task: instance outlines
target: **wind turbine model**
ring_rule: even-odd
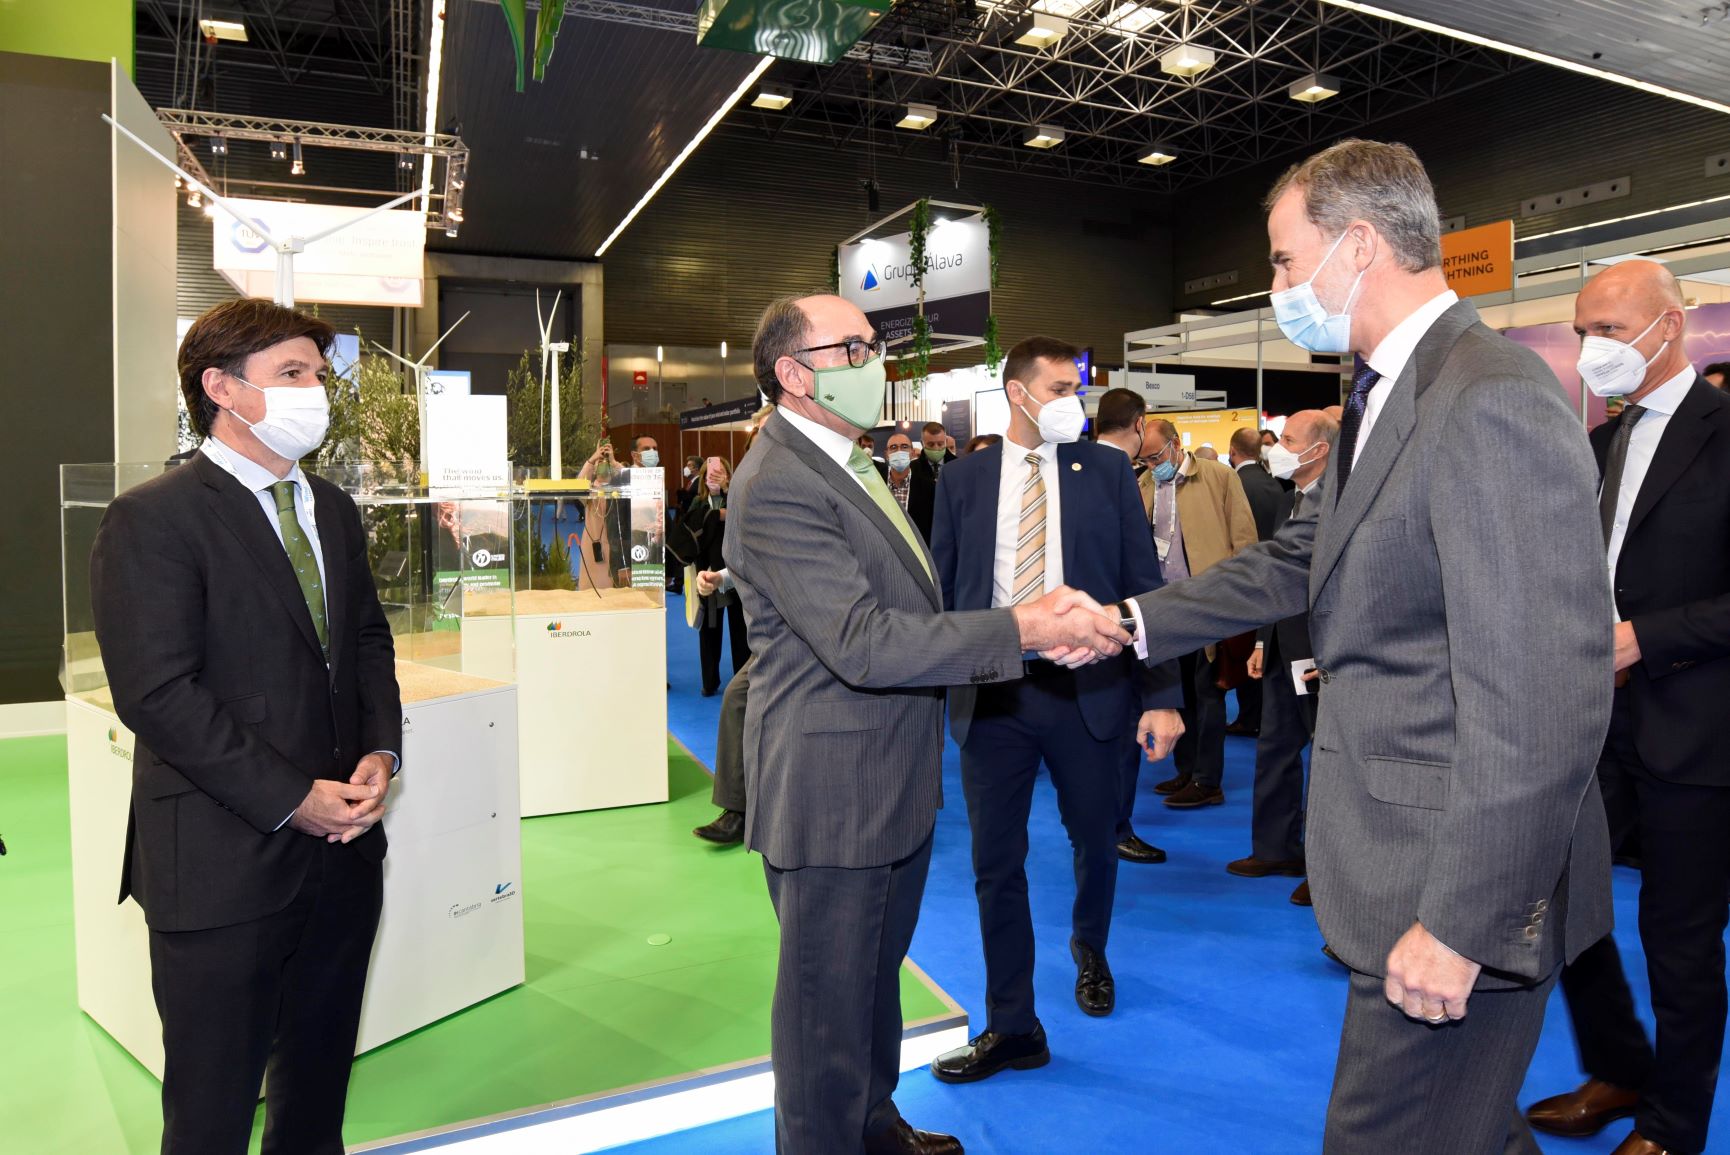
[[[294,255],[305,250],[307,246],[382,212],[395,208],[421,196],[430,194],[430,188],[423,187],[386,203],[362,215],[307,237],[293,236],[279,239],[268,233],[261,223],[245,216],[226,200],[104,112],[101,118],[181,177],[187,186],[207,198],[216,206],[262,238],[277,255],[274,301],[288,308],[294,306]]]
[[[539,290],[536,289],[537,318],[542,340],[541,392],[540,411],[542,434],[542,448],[545,449],[546,401],[549,361],[551,368],[552,392],[551,420],[552,430],[552,448],[550,462],[550,480],[557,481],[562,480],[562,430],[561,407],[562,379],[560,371],[560,356],[570,349],[569,342],[552,342],[551,335],[562,291],[556,293],[550,314],[542,321]]]
[[[371,342],[378,350],[413,371],[420,435],[420,467],[424,473],[427,466],[427,420],[426,409],[428,390],[427,363],[439,346],[470,313],[466,312],[445,331],[422,355],[417,361],[411,362],[375,341]]]

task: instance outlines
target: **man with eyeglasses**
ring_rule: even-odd
[[[882,419],[885,391],[884,345],[858,308],[837,296],[777,299],[763,314],[752,349],[757,383],[775,408],[734,478],[725,559],[745,607],[754,662],[745,723],[746,845],[760,853],[782,934],[771,1022],[777,1149],[783,1155],[961,1152],[957,1139],[912,1129],[894,1106],[902,1031],[898,972],[917,921],[941,791],[944,686],[996,683],[1022,677],[1024,653],[1059,651],[1074,665],[1118,654],[1129,639],[1118,618],[1068,588],[1005,609],[946,614],[929,550],[855,439]]]

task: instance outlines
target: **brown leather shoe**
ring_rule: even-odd
[[[1297,886],[1290,896],[1289,901],[1294,905],[1305,907],[1313,907],[1309,884],[1307,879]]]
[[[1229,873],[1240,877],[1257,878],[1279,875],[1290,877],[1303,877],[1305,870],[1305,863],[1301,860],[1266,860],[1251,856],[1228,863],[1225,869]]]
[[[1549,1134],[1573,1138],[1595,1135],[1610,1123],[1633,1115],[1640,1101],[1640,1093],[1594,1079],[1589,1080],[1574,1091],[1540,1100],[1527,1110],[1526,1117],[1531,1126]],[[1645,1151],[1647,1148],[1630,1148],[1629,1151]],[[1658,1152],[1658,1148],[1652,1146],[1649,1151]],[[1635,1133],[1630,1140],[1639,1138]]]
[[[1645,1138],[1637,1132],[1632,1132],[1613,1150],[1612,1155],[1678,1155]]]
[[[1165,798],[1164,803],[1167,807],[1177,809],[1190,809],[1223,804],[1224,800],[1223,791],[1218,787],[1204,787],[1192,781],[1181,789]]]
[[[898,1120],[893,1127],[874,1136],[867,1136],[865,1143],[865,1155],[963,1155],[963,1145],[953,1136],[920,1130],[912,1127],[903,1120]]]
[[[1154,792],[1165,797],[1176,793],[1192,783],[1192,775],[1180,773],[1172,778],[1162,781],[1154,786]]]

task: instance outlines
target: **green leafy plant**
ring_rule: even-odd
[[[330,403],[330,427],[325,441],[310,463],[313,467],[364,463],[401,471],[409,477],[419,465],[420,437],[419,410],[411,379],[405,383],[403,371],[384,356],[363,355],[348,376],[331,375],[326,385]]]
[[[830,251],[830,268],[829,283],[835,293],[840,294],[840,250],[838,245]]]
[[[1000,216],[991,205],[984,205],[980,214],[988,229],[989,274],[989,288],[995,292],[999,284],[1001,255],[1000,241],[1001,237]],[[984,354],[988,368],[993,374],[997,371],[1003,355],[999,339],[999,329],[996,315],[994,311],[987,314],[984,335]]]
[[[986,366],[991,373],[996,373],[1003,359],[1003,352],[1000,346],[998,320],[993,311],[987,315],[983,337]]]
[[[931,215],[929,198],[920,198],[913,207],[910,220],[909,251],[912,281],[919,294],[922,313],[924,290],[923,284],[927,258],[927,241],[931,226]]]
[[[521,468],[548,468],[551,454],[551,395],[544,398],[539,376],[538,351],[525,351],[517,366],[507,373],[506,387],[508,452],[513,465]],[[599,422],[589,413],[583,375],[585,357],[574,352],[562,363],[559,382],[562,435],[561,452],[563,471],[571,477],[594,450],[600,431]]]
[[[908,358],[909,374],[907,379],[912,397],[918,398],[929,375],[932,347],[930,323],[921,310],[913,319],[912,350]]]

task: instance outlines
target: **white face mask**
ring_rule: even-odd
[[[1625,344],[1606,337],[1590,335],[1583,338],[1577,368],[1587,388],[1598,397],[1625,395],[1638,391],[1651,364],[1661,356],[1669,344],[1667,339],[1650,359],[1643,359],[1635,347],[1666,315],[1661,312],[1640,334]]]
[[[323,444],[329,425],[329,399],[323,386],[309,387],[284,386],[261,388],[235,375],[230,375],[241,383],[260,392],[265,399],[265,416],[256,423],[249,422],[235,410],[228,410],[234,417],[249,428],[262,444],[285,459],[297,461],[316,450]]]
[[[1272,293],[1269,299],[1277,322],[1285,337],[1299,348],[1318,353],[1343,353],[1351,351],[1350,336],[1350,307],[1366,270],[1360,271],[1338,313],[1332,315],[1320,301],[1314,289],[1315,279],[1338,249],[1347,234],[1342,233],[1305,284]]]
[[[902,451],[892,451],[888,456],[888,466],[894,473],[904,473],[910,468],[911,460],[911,451]]]
[[[1042,404],[1036,422],[1042,439],[1046,442],[1056,444],[1068,444],[1078,440],[1085,424],[1086,416],[1079,396],[1071,395],[1057,398],[1050,402]],[[1018,405],[1023,414],[1033,419],[1023,406]],[[1028,399],[1039,404],[1028,391]]]
[[[1318,442],[1304,450],[1302,454],[1294,453],[1281,444],[1264,447],[1268,467],[1273,476],[1283,480],[1290,479],[1298,469],[1314,460],[1319,460],[1319,456],[1307,462],[1303,456],[1324,442]]]

